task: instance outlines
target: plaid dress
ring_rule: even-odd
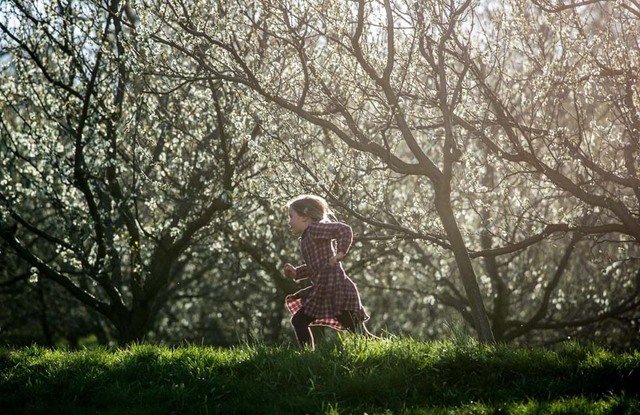
[[[346,329],[336,318],[342,311],[350,311],[356,321],[366,321],[369,317],[361,302],[357,288],[350,278],[346,274],[341,262],[332,267],[328,263],[330,258],[337,252],[347,253],[352,243],[353,236],[351,227],[343,223],[331,222],[314,222],[310,223],[301,236],[299,242],[304,264],[296,267],[296,280],[310,279],[312,285],[286,297],[286,304],[293,315],[303,308],[304,314],[316,319],[309,325],[324,325],[339,330]]]

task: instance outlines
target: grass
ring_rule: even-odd
[[[17,414],[59,413],[72,414],[396,414],[640,414],[640,353],[614,353],[595,347],[570,343],[555,351],[482,345],[469,341],[421,342],[409,339],[378,341],[349,337],[341,341],[321,344],[315,352],[264,345],[251,345],[230,349],[189,346],[170,348],[142,344],[115,350],[97,349],[72,352],[34,347],[0,352],[0,407],[2,413]]]

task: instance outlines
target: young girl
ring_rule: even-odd
[[[304,347],[314,348],[314,341],[309,325],[324,325],[339,330],[348,330],[354,332],[358,329],[364,334],[372,336],[363,324],[369,317],[362,304],[356,286],[348,277],[340,262],[349,251],[353,239],[352,228],[344,223],[333,222],[328,219],[331,212],[327,203],[323,198],[311,195],[303,195],[289,202],[289,226],[294,233],[300,235],[299,241],[304,264],[296,267],[288,263],[284,264],[284,274],[297,280],[310,279],[312,285],[286,297],[286,304],[293,315],[291,320],[298,342]]]

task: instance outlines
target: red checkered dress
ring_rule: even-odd
[[[331,222],[311,222],[300,237],[300,246],[304,264],[296,267],[297,274],[295,279],[300,280],[307,278],[311,280],[312,285],[286,297],[286,304],[293,315],[303,308],[305,314],[316,319],[309,325],[326,325],[341,331],[346,328],[335,318],[343,311],[351,311],[356,320],[366,321],[369,317],[361,302],[357,288],[350,278],[346,274],[340,262],[333,267],[328,264],[330,258],[337,252],[347,253],[352,243],[353,236],[351,227],[343,223]]]

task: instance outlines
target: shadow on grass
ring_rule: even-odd
[[[259,345],[228,349],[188,346],[172,349],[147,345],[136,345],[127,349],[66,352],[34,348],[0,353],[0,407],[9,409],[11,413],[185,414],[364,413],[541,413],[588,413],[597,407],[600,413],[630,413],[639,408],[640,354],[617,354],[572,344],[554,352],[541,349],[516,349],[503,346],[485,346],[472,343],[437,342],[427,343],[407,339],[388,341],[372,341],[348,336],[343,341],[321,344],[315,352],[279,347]]]

